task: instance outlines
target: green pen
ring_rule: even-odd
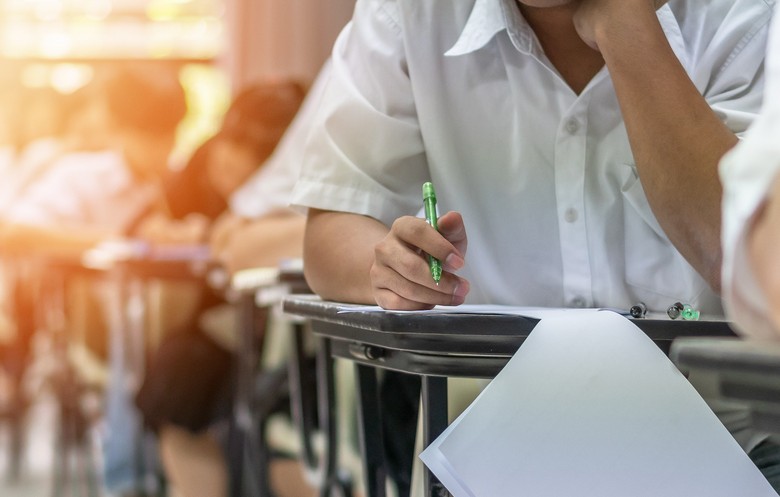
[[[432,182],[426,182],[423,186],[423,201],[425,214],[425,218],[428,224],[438,231],[436,208],[436,195]],[[440,261],[429,254],[427,256],[431,274],[437,285],[438,285],[441,279],[442,271],[442,266]]]

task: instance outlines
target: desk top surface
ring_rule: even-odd
[[[508,314],[410,313],[393,311],[373,312],[343,312],[346,307],[358,307],[343,303],[324,301],[315,296],[292,295],[284,298],[283,307],[285,312],[313,320],[315,333],[339,340],[346,340],[401,350],[426,350],[431,352],[512,354],[538,323],[538,319]],[[687,336],[729,337],[735,335],[726,321],[676,321],[657,319],[631,319],[634,323],[656,342],[670,342],[675,338]]]

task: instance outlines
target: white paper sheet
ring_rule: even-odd
[[[513,315],[529,317],[540,319],[547,317],[559,316],[571,313],[591,312],[605,309],[591,308],[587,309],[573,308],[525,307],[521,306],[493,305],[488,305],[481,304],[477,305],[443,306],[437,306],[429,310],[403,311],[389,311],[378,306],[345,306],[339,307],[338,313],[363,312],[388,312],[408,314],[425,314],[434,313],[457,314],[496,314]],[[622,314],[623,312],[613,309],[609,309]]]
[[[543,319],[504,369],[461,416],[420,456],[455,497],[491,497],[514,496],[553,497],[585,496],[590,497],[777,497],[775,492],[687,380],[645,334],[625,318],[610,312],[575,312]]]

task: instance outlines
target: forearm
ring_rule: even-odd
[[[645,193],[656,217],[672,242],[693,267],[717,290],[720,285],[720,215],[721,189],[717,174],[717,164],[725,152],[735,145],[737,138],[718,118],[693,84],[672,50],[652,9],[640,9],[630,22],[605,22],[596,33],[598,44],[611,75],[625,122],[632,150]]]
[[[242,269],[265,266],[277,266],[281,260],[302,257],[303,245],[303,236],[305,228],[305,217],[297,214],[287,214],[263,218],[248,222],[233,233],[225,249],[218,256],[231,273]]]
[[[347,302],[374,304],[375,300],[373,294],[370,273],[374,260],[374,248],[389,232],[388,228],[378,221],[368,217],[355,214],[325,211],[312,210],[309,212],[304,243],[304,265],[306,278],[313,291],[326,299]]]
[[[69,229],[21,224],[5,224],[0,232],[0,243],[4,250],[14,252],[24,252],[45,253],[66,256],[78,256],[85,251],[95,246],[112,235],[98,229],[80,228]]]

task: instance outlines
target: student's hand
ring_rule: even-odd
[[[136,235],[152,243],[159,244],[191,244],[203,242],[208,229],[209,221],[205,216],[198,214],[192,214],[186,217],[182,220],[173,220],[162,214],[153,214],[146,218],[141,224],[137,230]]]
[[[209,242],[213,252],[218,252],[224,249],[229,243],[230,239],[234,233],[244,226],[248,221],[244,218],[236,215],[231,212],[226,212],[216,220],[212,229]]]
[[[761,211],[757,216],[748,237],[748,248],[751,265],[758,282],[766,297],[775,329],[780,330],[780,252],[778,248],[780,244],[780,175],[774,182],[769,198]]]
[[[585,43],[595,50],[600,50],[599,44],[607,41],[619,43],[623,35],[631,36],[636,34],[638,30],[648,27],[653,20],[657,23],[655,11],[667,2],[667,0],[582,0],[574,15],[574,23],[578,33]],[[619,28],[614,32],[613,27]],[[616,37],[613,33],[619,33]]]
[[[464,266],[467,246],[467,237],[461,214],[454,212],[449,212],[438,219],[439,232],[431,228],[424,219],[408,216],[397,219],[386,236],[375,247],[375,257],[370,273],[373,294],[377,304],[386,309],[405,310],[429,309],[436,305],[459,305],[463,303],[469,290],[469,282],[453,273]],[[430,254],[441,261],[444,269],[441,280],[437,286],[433,280],[425,254]]]

